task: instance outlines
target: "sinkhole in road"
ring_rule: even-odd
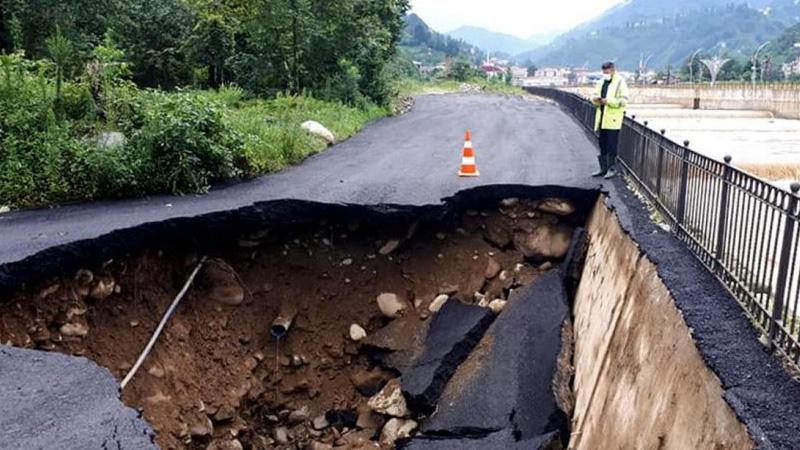
[[[91,358],[121,380],[128,373],[174,297],[203,256],[209,257],[144,365],[123,392],[123,402],[139,410],[154,430],[156,445],[165,449],[485,448],[752,448],[752,442],[723,399],[718,379],[706,367],[656,270],[622,229],[600,192],[553,187],[492,187],[463,192],[437,206],[412,207],[390,206],[368,207],[280,201],[225,214],[172,223],[129,240],[133,244],[101,264],[89,249],[45,280],[0,299],[0,343]]]

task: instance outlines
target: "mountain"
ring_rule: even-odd
[[[400,43],[400,49],[403,54],[410,59],[421,62],[427,65],[435,65],[444,61],[446,57],[451,57],[467,59],[478,63],[485,54],[481,49],[462,40],[439,33],[430,28],[418,15],[411,13],[404,18],[405,25],[403,38]]]
[[[491,31],[483,28],[471,26],[464,26],[448,33],[449,36],[462,40],[493,53],[501,52],[507,54],[514,55],[531,50],[541,45],[529,40],[507,34]]]
[[[711,0],[628,0],[613,7],[597,18],[561,35],[551,45],[518,55],[516,59],[530,59],[541,65],[585,65],[597,68],[603,61],[614,60],[624,69],[633,70],[638,66],[640,58],[651,56],[649,67],[663,68],[670,64],[681,65],[695,50],[702,48],[711,53],[723,53],[740,58],[747,58],[762,42],[776,38],[788,27],[800,22],[800,7],[795,0]]]
[[[800,24],[798,24],[789,28],[769,45],[765,50],[769,54],[775,59],[777,63],[781,63],[794,60],[800,57],[800,48],[796,46],[800,41]]]

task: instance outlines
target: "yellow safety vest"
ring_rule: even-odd
[[[603,106],[596,106],[595,131],[604,130],[620,130],[623,124],[625,109],[628,103],[628,87],[625,81],[619,75],[614,74],[606,96],[607,103],[603,112]],[[593,98],[601,97],[602,92],[602,88],[604,81],[600,80],[596,86]],[[602,125],[600,122],[602,116]]]

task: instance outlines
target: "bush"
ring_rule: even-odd
[[[96,106],[87,85],[83,83],[68,83],[63,86],[62,97],[62,103],[66,118],[73,120],[82,120],[91,119],[95,117]]]
[[[134,164],[135,171],[143,171],[138,178],[147,181],[148,190],[167,191],[175,193],[200,192],[208,189],[211,182],[235,178],[241,173],[236,164],[241,153],[241,138],[224,124],[219,105],[200,96],[184,93],[171,95],[151,93],[153,103],[145,108],[144,126],[132,135],[129,142],[130,150],[138,156],[138,162]]]

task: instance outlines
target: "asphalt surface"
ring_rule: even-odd
[[[124,406],[118,399],[118,386],[109,372],[85,358],[69,357],[61,354],[36,352],[0,346],[0,449],[60,450],[115,449],[156,450],[152,429],[135,411]]]
[[[349,140],[309,159],[305,163],[281,172],[217,190],[202,196],[164,196],[133,200],[79,204],[47,209],[15,212],[0,215],[0,265],[21,261],[46,249],[98,237],[114,231],[148,223],[236,209],[272,199],[298,199],[332,203],[421,205],[435,204],[463,189],[490,184],[556,185],[594,188],[598,183],[587,176],[596,166],[596,149],[582,128],[556,105],[529,97],[452,94],[419,97],[413,110],[406,115],[377,121]],[[457,178],[466,129],[471,129],[481,178]]]
[[[78,258],[91,245],[107,245],[119,237],[131,237],[125,230],[182,218],[177,225],[193,223],[192,218],[220,213],[217,221],[236,216],[234,210],[258,204],[262,215],[271,208],[270,200],[294,199],[333,203],[423,205],[439,204],[441,199],[470,188],[496,184],[553,185],[595,189],[599,184],[587,176],[595,167],[595,145],[581,127],[556,105],[530,99],[496,96],[452,95],[420,97],[409,115],[377,121],[354,138],[281,173],[216,190],[205,196],[172,197],[166,196],[117,202],[100,202],[0,215],[0,279],[4,268],[33,261],[40,262],[57,248]],[[777,360],[763,350],[741,309],[712,275],[702,267],[681,242],[651,224],[648,213],[620,180],[603,186],[622,223],[658,267],[659,273],[672,292],[704,358],[721,380],[729,403],[747,426],[761,448],[800,449],[800,384],[790,378]],[[0,347],[0,396],[0,428],[14,429],[14,433],[0,434],[0,448],[149,448],[149,429],[119,401],[114,381],[108,373],[87,360]],[[456,178],[465,129],[472,129],[481,177],[476,179]],[[64,434],[59,447],[53,447],[48,427]]]

